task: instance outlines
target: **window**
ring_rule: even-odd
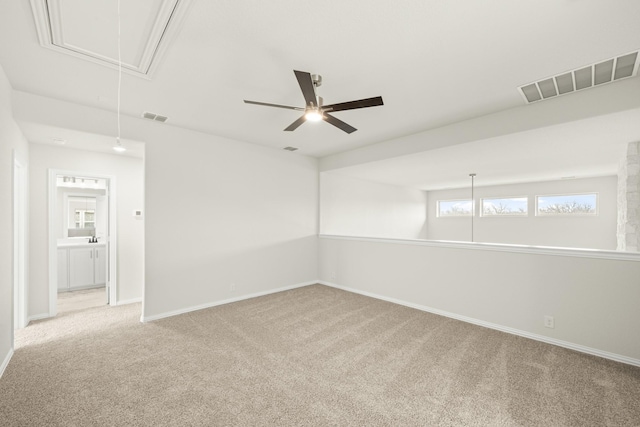
[[[536,196],[536,215],[543,216],[555,216],[570,215],[574,216],[583,215],[597,215],[597,193],[592,193],[588,194],[570,194],[560,195]]]
[[[528,216],[528,197],[511,197],[509,198],[485,198],[481,199],[481,214],[483,217],[498,216]]]
[[[95,228],[95,218],[94,220],[95,211],[91,210],[86,210],[76,209],[74,217],[75,221],[75,228]]]
[[[437,203],[437,217],[451,217],[472,216],[473,204],[471,200],[439,200]]]

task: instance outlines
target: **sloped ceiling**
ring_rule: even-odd
[[[449,124],[525,105],[518,88],[522,85],[632,51],[640,49],[640,3],[636,0],[616,0],[615,5],[601,0],[494,0],[487,2],[464,0],[454,2],[411,0],[396,3],[379,0],[367,0],[314,2],[295,0],[267,2],[257,0],[229,1],[191,0],[177,29],[166,37],[167,47],[149,80],[125,73],[122,83],[122,112],[138,118],[145,110],[168,116],[169,124],[276,148],[298,146],[297,154],[321,157],[364,147]],[[115,110],[117,70],[41,47],[29,0],[18,0],[0,4],[0,61],[14,89],[109,110]],[[294,132],[282,132],[297,116],[298,112],[243,104],[243,99],[294,105],[303,103],[292,69],[307,71],[323,75],[323,84],[318,91],[328,104],[381,95],[385,106],[335,114],[359,130],[350,136],[325,123],[306,123]],[[134,2],[122,1],[122,34],[136,35],[148,27],[150,18],[135,19]],[[102,19],[100,28],[85,25],[83,31],[117,27],[115,0],[95,0]],[[102,29],[104,39],[114,38],[114,33]]]

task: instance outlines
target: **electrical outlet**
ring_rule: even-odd
[[[230,286],[230,291],[233,292],[236,290],[236,286],[233,282]]]
[[[332,280],[336,280],[336,273],[337,272],[333,271],[330,274],[330,279]]]
[[[544,326],[548,328],[554,328],[554,317],[552,316],[547,316],[544,316]]]

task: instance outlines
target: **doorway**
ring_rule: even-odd
[[[13,161],[14,159],[13,168],[13,294],[14,330],[24,328],[27,323],[27,313],[26,260],[26,214],[26,167],[17,157],[16,153],[14,150]]]
[[[49,225],[49,316],[53,317],[59,313],[59,301],[63,306],[63,312],[72,307],[81,308],[82,304],[95,304],[97,300],[103,304],[116,305],[116,266],[117,254],[115,177],[77,171],[49,170],[49,201],[48,205]]]

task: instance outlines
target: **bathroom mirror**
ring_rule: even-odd
[[[69,196],[67,202],[67,216],[66,220],[67,230],[67,237],[80,237],[95,236],[96,232],[96,197],[88,196]]]

